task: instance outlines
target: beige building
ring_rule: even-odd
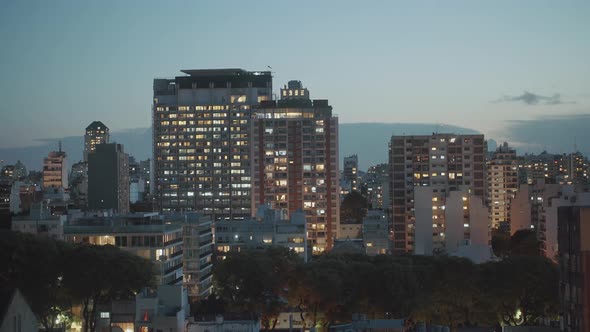
[[[302,87],[300,81],[291,81],[281,91],[281,98],[278,102],[268,101],[255,108],[252,121],[251,133],[252,183],[252,211],[260,204],[268,204],[275,209],[286,210],[290,214],[298,210],[303,210],[307,220],[308,241],[314,253],[319,253],[332,247],[338,231],[339,215],[338,128],[338,118],[332,115],[332,109],[327,100],[310,100],[308,91]]]
[[[444,241],[445,216],[444,211],[444,201],[450,191],[461,190],[466,190],[477,199],[484,200],[486,175],[485,160],[486,145],[483,135],[434,134],[417,136],[392,136],[389,150],[390,172],[390,205],[392,210],[394,239],[393,252],[398,254],[410,252],[430,252],[430,247],[415,248],[415,232],[414,228],[421,214],[425,216],[424,223],[430,225],[429,230],[423,234],[430,234],[434,248],[441,248]]]
[[[42,183],[44,189],[55,188],[68,188],[68,170],[66,154],[65,152],[61,151],[61,142],[59,151],[54,151],[50,152],[46,158],[44,158],[43,167],[43,176]]]

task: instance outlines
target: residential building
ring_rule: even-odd
[[[389,221],[386,214],[382,211],[378,210],[369,210],[367,214],[363,219],[362,228],[362,236],[364,243],[365,250],[367,255],[372,256],[382,254],[391,254],[391,245],[392,243],[390,235]]]
[[[223,219],[232,220],[251,217],[251,175],[250,144],[251,108],[263,101],[270,100],[272,95],[272,77],[270,71],[251,72],[240,69],[210,69],[208,70],[183,70],[184,76],[178,76],[173,79],[154,79],[153,88],[153,162],[154,192],[157,203],[163,211],[201,211],[205,214],[211,215],[214,221]]]
[[[434,192],[433,187],[423,186],[415,188],[414,199],[415,220],[414,227],[414,254],[429,255],[440,253],[453,253],[463,246],[475,245],[489,247],[490,241],[488,211],[481,198],[470,193],[469,189],[455,190],[447,192],[443,195]],[[445,223],[440,223],[442,218]]]
[[[281,99],[277,101],[267,101],[256,107],[253,115],[250,135],[252,139],[251,153],[252,159],[252,207],[253,212],[258,205],[267,204],[276,209],[286,210],[290,214],[300,209],[305,212],[308,225],[308,240],[314,253],[318,253],[331,248],[338,231],[339,215],[338,120],[332,113],[332,109],[327,100],[310,100],[308,91],[298,81],[292,81],[281,90]]]
[[[356,154],[350,156],[344,157],[344,178],[349,185],[349,191],[360,191],[359,181],[358,176],[358,157]]]
[[[238,222],[231,220],[222,220],[215,223],[215,243],[218,256],[223,258],[225,253],[239,251],[244,248],[257,249],[261,249],[272,246],[279,246],[287,248],[297,253],[306,260],[308,255],[307,238],[307,225],[305,216],[302,211],[297,211],[288,217],[285,210],[281,210],[271,209],[268,205],[264,205],[257,208],[257,215],[255,219],[249,219]]]
[[[161,285],[155,290],[146,289],[136,295],[135,304],[135,323],[136,331],[185,331],[190,313],[187,290],[183,287],[179,285]]]
[[[483,135],[468,135],[440,134],[436,133],[431,135],[409,136],[392,136],[389,153],[390,169],[390,204],[392,211],[394,239],[393,252],[397,254],[411,252],[415,252],[415,224],[418,218],[419,209],[425,209],[425,215],[431,215],[429,233],[433,238],[434,249],[439,250],[443,249],[445,226],[444,201],[448,193],[455,190],[466,190],[483,202],[485,193],[485,151],[487,150]],[[424,189],[430,189],[430,192],[421,191],[418,196],[417,188]],[[438,230],[433,232],[433,227]]]
[[[514,204],[511,207],[511,215],[513,219],[511,230],[511,234],[523,229],[532,229],[537,233],[537,238],[541,241],[543,254],[550,259],[557,260],[558,250],[558,209],[561,207],[590,205],[590,192],[578,192],[578,185],[547,184],[542,180],[538,180],[532,185],[522,185],[514,200]]]
[[[42,177],[43,188],[46,190],[50,188],[68,188],[68,177],[67,156],[65,152],[61,151],[61,141],[59,151],[54,151],[50,152],[46,158],[44,158],[43,169],[43,179]]]
[[[128,155],[124,152],[122,144],[111,143],[106,144],[99,144],[95,146],[95,150],[88,155],[88,207],[90,211],[108,210],[111,209],[121,214],[129,212],[129,166]]]
[[[191,303],[195,303],[199,300],[205,298],[211,294],[212,286],[212,258],[214,249],[211,216],[207,216],[193,212],[181,214],[166,215],[165,218],[174,223],[180,223],[183,227],[183,285],[187,289],[189,298]]]
[[[559,245],[560,297],[561,327],[564,332],[590,332],[590,206],[570,206],[558,208],[558,214],[559,232],[558,239]]]
[[[362,193],[366,195],[369,206],[373,209],[382,209],[387,210],[391,208],[389,205],[389,164],[381,164],[369,167],[362,186],[366,188],[366,192]]]
[[[58,240],[64,240],[64,230],[67,220],[67,215],[55,215],[51,213],[50,207],[47,201],[43,201],[38,203],[33,204],[31,208],[28,216],[16,216],[12,218],[12,225],[11,230],[19,232],[33,234],[39,236],[46,236]]]
[[[154,262],[158,272],[157,277],[159,284],[166,285],[182,285],[183,277],[183,224],[168,222],[156,213],[138,213],[111,217],[85,217],[69,224],[64,227],[64,238],[66,242],[77,243],[86,243],[96,245],[113,245]]]
[[[89,154],[95,151],[96,145],[109,143],[109,128],[100,121],[93,121],[90,125],[86,127],[84,141],[83,161],[88,163],[88,158]]]
[[[71,203],[76,207],[85,209],[87,207],[88,183],[88,162],[79,162],[72,165],[69,180],[70,178],[70,193]]]
[[[488,170],[487,175],[487,201],[490,211],[490,218],[492,227],[509,229],[510,223],[510,203],[513,200],[518,189],[518,161],[516,155],[516,151],[505,143],[498,147],[496,151],[492,153],[492,156],[487,165]]]

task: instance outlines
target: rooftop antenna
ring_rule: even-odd
[[[62,143],[60,139],[58,144],[59,150],[60,154],[62,151]]]
[[[573,151],[574,153],[577,152],[578,148],[577,147],[577,139],[575,135],[574,138],[574,151]]]

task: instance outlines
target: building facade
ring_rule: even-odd
[[[46,158],[44,158],[43,167],[43,179],[42,181],[44,189],[55,188],[68,188],[68,174],[67,157],[65,152],[61,151],[61,142],[59,151],[54,151],[50,152]]]
[[[239,69],[183,70],[184,76],[179,76],[172,79],[155,79],[152,118],[153,124],[154,188],[156,200],[163,211],[199,211],[212,216],[213,220],[244,218],[251,216],[250,129],[251,107],[263,101],[270,100],[272,95],[272,77],[270,72],[252,72]]]
[[[560,301],[560,308],[562,324],[562,331],[569,332],[590,332],[590,207],[570,207],[560,207],[558,213],[559,232],[558,239],[559,243]]]
[[[90,125],[86,127],[85,131],[84,142],[83,161],[88,163],[88,155],[95,150],[96,145],[109,143],[109,128],[100,121],[93,121]]]
[[[509,147],[507,143],[505,143],[496,149],[488,163],[487,182],[487,202],[490,209],[490,218],[492,227],[497,228],[504,228],[508,229],[510,225],[510,203],[514,198],[518,189],[518,162],[515,150]]]
[[[159,284],[166,285],[181,285],[183,280],[183,228],[181,224],[175,223],[168,223],[156,213],[147,213],[145,214],[138,214],[122,215],[114,217],[95,217],[81,218],[74,223],[67,224],[64,228],[64,241],[72,243],[85,243],[95,245],[113,245],[141,257],[151,260],[157,269],[157,279]]]
[[[393,253],[405,253],[414,251],[414,228],[418,212],[415,206],[419,203],[429,208],[432,214],[431,220],[432,224],[430,228],[434,243],[438,245],[444,243],[444,229],[445,225],[444,202],[448,192],[455,190],[467,190],[479,199],[484,200],[486,175],[485,162],[486,145],[483,135],[434,134],[417,136],[392,136],[389,150],[390,180],[390,204],[392,213],[394,245]],[[433,193],[424,193],[419,197],[415,195],[415,188],[429,187]],[[432,232],[432,228],[438,228],[437,232]]]
[[[113,210],[121,214],[129,213],[129,156],[125,153],[121,144],[111,143],[96,145],[94,151],[88,155],[88,207],[90,211],[109,210]]]
[[[287,248],[297,253],[306,260],[308,255],[307,244],[307,225],[304,213],[300,211],[291,214],[289,219],[284,211],[272,209],[267,205],[263,205],[258,208],[256,218],[237,222],[229,220],[220,221],[215,224],[215,243],[218,257],[223,257],[226,252],[236,252],[246,248],[255,249],[262,249],[272,246],[279,246]]]
[[[299,81],[292,82],[281,90],[281,98],[278,102],[272,101],[265,102],[256,108],[253,116],[251,129],[252,145],[251,153],[252,159],[252,211],[259,205],[268,204],[275,209],[286,210],[290,214],[298,210],[304,210],[308,225],[308,239],[314,252],[318,253],[331,248],[338,230],[339,216],[338,120],[332,113],[332,109],[327,100],[310,100],[308,91],[302,87]]]
[[[358,157],[357,154],[345,157],[343,162],[344,166],[344,178],[349,186],[349,192],[356,191],[360,191],[358,173]]]
[[[195,303],[199,300],[205,298],[211,294],[212,286],[212,267],[213,245],[212,224],[210,216],[206,216],[193,212],[188,213],[167,215],[164,217],[174,223],[178,223],[182,225],[183,229],[183,285],[187,289],[189,298],[191,303]]]

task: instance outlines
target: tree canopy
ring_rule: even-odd
[[[94,331],[95,305],[117,299],[131,298],[142,288],[153,286],[155,274],[154,267],[150,261],[112,246],[73,245],[45,237],[37,237],[32,235],[9,231],[0,231],[0,272],[1,287],[18,288],[29,302],[33,310],[46,330],[51,331],[61,327],[55,323],[66,317],[71,317],[72,305],[81,305],[83,309],[83,331]]]
[[[332,324],[349,321],[353,313],[363,313],[372,318],[408,318],[452,327],[494,325],[499,323],[513,325],[529,324],[542,317],[554,318],[558,311],[558,273],[556,265],[544,257],[536,256],[511,257],[504,260],[477,265],[466,259],[446,256],[406,256],[322,255],[307,263],[290,256],[289,251],[274,251],[274,256],[263,250],[244,250],[229,256],[226,260],[217,262],[214,269],[215,291],[219,300],[225,303],[225,309],[229,311],[236,309],[258,314],[262,318],[263,326],[270,331],[273,327],[272,320],[281,311],[291,310],[298,313],[306,327],[326,327]]]

